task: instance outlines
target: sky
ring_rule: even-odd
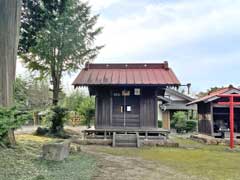
[[[160,63],[164,61],[168,61],[170,66],[174,71],[182,84],[191,83],[193,92],[197,92],[202,91],[214,86],[227,86],[231,84],[238,86],[240,85],[240,56],[240,0],[89,0],[89,3],[92,7],[92,14],[100,14],[98,25],[104,28],[102,33],[96,40],[96,44],[105,46],[101,51],[99,55],[94,62],[99,63]],[[65,90],[69,91],[72,89],[71,84],[78,73],[75,73],[70,76],[65,76],[64,80]],[[17,71],[18,75],[26,72],[18,62]]]

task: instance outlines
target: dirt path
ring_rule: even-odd
[[[94,180],[161,180],[198,180],[202,179],[198,177],[188,176],[178,172],[172,168],[153,161],[147,161],[140,158],[134,157],[116,156],[100,152],[97,151],[95,146],[83,146],[82,148],[84,152],[95,156],[98,160],[98,175],[94,177]]]

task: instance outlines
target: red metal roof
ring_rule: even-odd
[[[177,86],[181,84],[174,73],[171,68],[168,67],[168,62],[163,63],[153,64],[86,64],[85,67],[79,74],[73,83],[74,86],[80,86],[101,85],[168,85]]]
[[[231,90],[235,90],[240,91],[240,89],[233,87],[229,86],[231,87],[228,87],[222,88],[211,93],[205,96],[195,100],[187,104],[188,105],[196,104],[197,103],[203,101],[205,101],[214,97],[216,97],[220,95],[224,94]]]

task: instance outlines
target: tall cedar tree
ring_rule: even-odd
[[[91,7],[86,3],[80,2],[73,0],[65,0],[65,8],[59,13],[52,13],[56,16],[47,20],[44,28],[42,28],[36,36],[36,45],[30,48],[28,53],[21,54],[24,60],[30,70],[39,72],[40,78],[51,77],[51,81],[53,86],[53,96],[52,101],[53,105],[57,105],[59,100],[59,93],[61,90],[61,80],[64,72],[69,73],[78,69],[82,67],[85,62],[93,60],[97,55],[102,46],[95,46],[94,43],[95,37],[101,32],[102,28],[95,28],[96,23],[98,18],[98,15],[91,16]]]
[[[15,77],[16,65],[17,49],[19,37],[20,14],[21,8],[21,0],[0,0],[0,106],[6,107],[10,107],[14,105],[13,102],[13,84]],[[2,138],[4,139],[12,145],[16,143],[13,129],[8,125],[8,134]],[[7,123],[6,126],[3,122],[3,126],[7,127]],[[0,122],[2,120],[0,116]],[[0,141],[2,140],[0,136]]]
[[[20,33],[20,37],[18,49],[18,54],[21,55],[29,52],[30,48],[36,45],[36,38],[37,34],[42,28],[46,27],[47,20],[51,20],[55,18],[64,11],[66,4],[66,0],[22,0],[21,24]]]

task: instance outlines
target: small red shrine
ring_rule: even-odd
[[[223,88],[211,93],[188,104],[189,105],[193,104],[197,104],[198,108],[198,129],[199,133],[210,135],[215,137],[224,138],[230,138],[231,142],[230,143],[231,148],[235,147],[233,139],[236,138],[240,138],[240,89],[232,86],[228,86],[230,87]]]

